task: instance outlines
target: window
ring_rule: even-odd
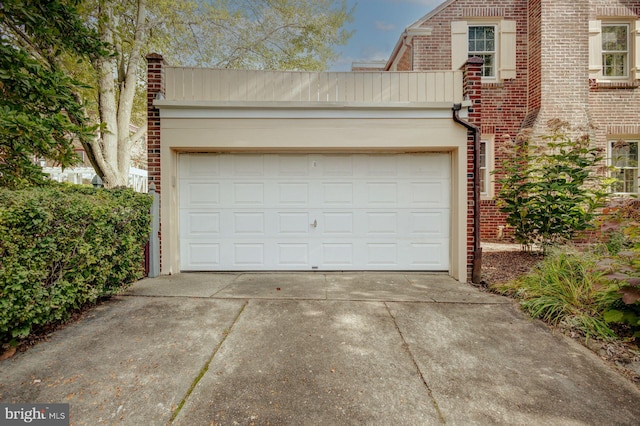
[[[452,69],[457,70],[463,66],[470,56],[478,56],[484,59],[482,74],[483,80],[490,84],[499,80],[516,79],[516,21],[497,18],[485,20],[475,19],[467,21],[451,21],[451,51]]]
[[[629,24],[602,24],[602,72],[604,77],[613,78],[628,78],[629,74]]]
[[[487,158],[487,141],[481,141],[480,150],[479,163],[480,161],[480,191],[482,195],[488,195],[489,172]]]
[[[482,77],[496,77],[495,63],[496,51],[496,26],[469,26],[468,31],[468,57],[476,56],[485,60],[482,68]]]
[[[480,174],[479,172],[481,198],[485,200],[491,199],[494,197],[493,178],[492,172],[494,168],[494,135],[484,134],[483,133],[480,144],[480,153],[479,158]]]
[[[638,149],[639,141],[634,141],[618,140],[616,141],[610,141],[609,151],[610,153],[610,165],[613,167],[612,176],[618,180],[614,183],[613,192],[618,193],[639,193],[638,172],[639,149]]]
[[[591,79],[608,81],[618,83],[622,80],[629,80],[640,79],[640,20],[617,21],[611,20],[595,20],[589,22],[589,75]]]

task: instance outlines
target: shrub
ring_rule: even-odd
[[[555,326],[561,326],[578,331],[587,337],[591,336],[606,339],[616,336],[603,317],[604,312],[616,301],[615,291],[602,286],[602,274],[593,271],[596,262],[585,254],[554,250],[528,274],[523,276],[512,282],[492,287],[498,292],[511,295],[521,300],[521,306],[535,318],[539,318]]]
[[[640,200],[634,199],[613,200],[610,207],[615,212],[607,216],[602,226],[603,231],[608,238],[605,244],[608,252],[597,265],[598,269],[604,273],[606,278],[616,285],[616,301],[604,315],[605,321],[628,329],[629,333],[635,337],[640,337]]]
[[[65,320],[73,311],[102,297],[115,294],[143,275],[143,247],[149,235],[149,217],[150,197],[127,189],[98,190],[88,187],[53,185],[44,187],[14,191],[0,188],[0,344],[26,337],[33,328]]]
[[[557,120],[549,121],[550,133],[542,138],[546,143],[542,146],[535,146],[527,138],[509,148],[503,165],[504,177],[497,181],[502,185],[498,195],[500,210],[507,214],[506,223],[514,229],[514,235],[518,243],[530,248],[534,245],[540,245],[545,251],[548,247],[570,241],[575,232],[591,229],[597,207],[601,207],[607,194],[606,189],[610,184],[609,180],[595,174],[594,169],[602,160],[601,151],[590,147],[589,137],[572,138],[568,135],[569,129],[567,123]]]

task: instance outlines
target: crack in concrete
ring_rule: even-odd
[[[240,317],[249,302],[245,301],[229,327],[224,333],[224,336],[214,349],[212,353],[192,383],[190,387],[172,414],[172,415],[168,422],[169,425],[173,424],[178,415],[197,385],[207,372],[211,363],[221,347],[226,340],[234,326]]]
[[[422,382],[425,387],[440,420],[442,424],[446,424],[446,421],[441,411],[437,401],[434,396],[432,390],[426,380],[420,369],[414,356],[404,336],[397,323],[396,319],[391,312],[387,302],[384,302],[385,307],[394,324],[395,327],[402,340],[403,345],[409,356]]]

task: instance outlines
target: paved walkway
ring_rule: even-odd
[[[510,300],[483,292],[442,275],[370,273],[246,274],[184,274],[139,282],[127,293],[89,311],[83,320],[55,333],[50,340],[0,363],[0,402],[70,403],[72,425],[123,424],[130,425],[289,424],[352,424],[417,425],[434,424],[637,425],[640,418],[640,392],[582,346],[552,333],[537,322],[525,318]]]

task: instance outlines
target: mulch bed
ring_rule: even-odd
[[[622,341],[606,342],[591,338],[587,340],[584,336],[569,330],[558,330],[588,348],[633,383],[640,389],[640,349],[636,341]],[[482,268],[483,285],[486,286],[508,282],[530,271],[543,257],[538,253],[525,252],[518,250],[504,251],[483,251]]]
[[[521,275],[528,273],[536,263],[542,260],[542,255],[535,253],[520,251],[483,251],[482,258],[482,279],[487,285],[503,283],[510,281]]]

